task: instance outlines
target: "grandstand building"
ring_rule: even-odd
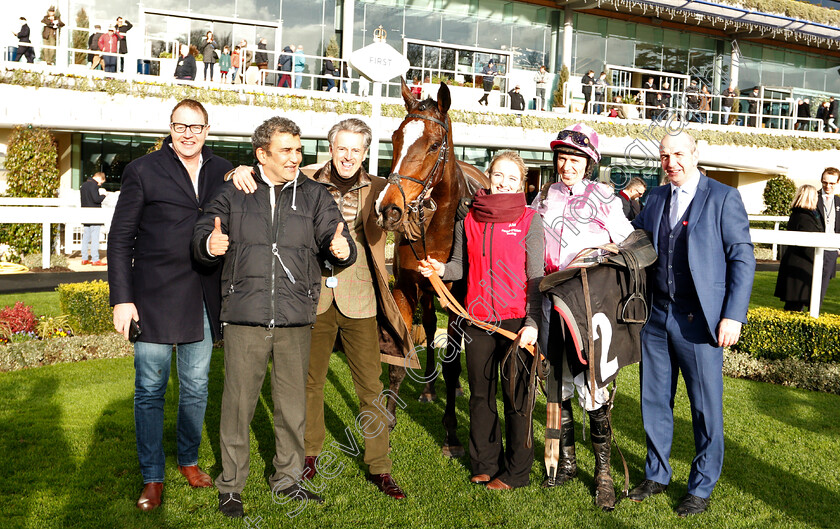
[[[327,160],[326,131],[341,115],[357,111],[369,115],[373,87],[352,66],[344,70],[352,52],[372,43],[378,27],[388,32],[386,42],[409,59],[408,80],[419,79],[425,93],[434,94],[441,79],[452,86],[456,155],[483,168],[497,149],[517,148],[529,162],[531,183],[539,185],[551,177],[549,141],[568,120],[587,120],[603,131],[601,177],[621,187],[631,176],[642,176],[653,186],[660,180],[654,139],[667,126],[695,129],[701,139],[701,163],[710,176],[740,189],[750,214],[762,211],[761,191],[767,178],[783,173],[798,182],[817,182],[823,166],[840,164],[835,149],[839,142],[816,112],[823,101],[840,94],[840,2],[833,0],[776,0],[772,13],[764,1],[648,0],[224,0],[141,0],[55,0],[65,26],[58,37],[56,64],[13,62],[20,15],[27,18],[37,57],[41,57],[41,21],[50,0],[10,6],[6,11],[0,79],[0,156],[13,126],[27,124],[52,128],[60,145],[61,195],[72,199],[81,182],[98,170],[106,171],[109,187],[118,188],[122,168],[165,135],[169,111],[186,84],[207,101],[211,117],[210,146],[235,163],[251,163],[250,134],[261,121],[273,114],[285,114],[302,125],[306,164]],[[245,76],[248,84],[222,84],[217,77],[204,81],[199,60],[197,81],[185,83],[171,79],[179,43],[201,45],[204,34],[212,29],[219,44],[233,46],[247,40],[247,53],[262,52],[255,47],[264,38],[268,70],[251,69]],[[94,23],[106,28],[120,15],[130,21],[124,72],[106,75],[90,69],[86,54],[72,51],[85,47]],[[396,78],[384,88],[386,116],[369,116],[380,145],[372,172],[388,173],[390,157],[390,135],[399,122],[399,84]],[[277,88],[276,64],[284,47],[302,45],[306,60],[301,89]],[[588,71],[608,73],[604,104],[585,106],[581,80]],[[499,67],[490,107],[480,107],[482,70],[491,58]],[[651,92],[667,94],[670,101],[660,123],[650,121],[646,96]],[[509,112],[506,93],[518,84],[528,103],[524,114]],[[691,79],[708,88],[707,105],[696,109],[689,100]],[[534,76],[541,64],[549,71],[547,102],[538,100]],[[731,85],[739,90],[738,106],[726,113],[721,93]],[[330,54],[339,78],[327,79],[322,66]],[[805,116],[798,105],[807,99],[811,108]],[[607,117],[610,107],[620,109],[622,117]],[[329,80],[337,85],[334,92],[323,91]],[[653,89],[644,86],[653,77]]]

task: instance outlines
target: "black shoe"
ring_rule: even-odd
[[[313,501],[318,504],[325,502],[322,498],[296,483],[293,485],[280,491],[280,494],[282,494],[293,499],[304,501]]]
[[[219,509],[221,513],[229,517],[236,518],[240,518],[244,516],[244,511],[240,494],[238,493],[223,493],[219,492]]]
[[[675,511],[679,517],[683,517],[704,513],[708,507],[710,502],[710,498],[701,498],[692,494],[687,494],[683,499]]]
[[[641,502],[649,497],[663,492],[667,489],[667,485],[645,479],[642,483],[633,489],[628,494],[628,498],[633,501],[637,502]]]

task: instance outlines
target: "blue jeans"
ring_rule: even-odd
[[[135,345],[135,392],[134,403],[136,438],[138,457],[144,484],[164,481],[165,458],[163,444],[164,408],[166,390],[170,372],[172,344],[158,344],[138,341]],[[179,466],[191,466],[197,464],[207,398],[208,376],[213,343],[209,320],[205,309],[204,320],[204,339],[199,342],[176,344],[179,397],[177,423],[177,458]]]
[[[301,88],[303,79],[303,73],[302,71],[300,72],[295,72],[294,79],[294,88],[299,89]]]
[[[99,261],[99,242],[101,225],[83,225],[81,254],[82,260],[87,260],[87,256],[89,255],[91,261]]]

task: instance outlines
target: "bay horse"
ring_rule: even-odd
[[[451,124],[448,113],[452,100],[447,85],[441,82],[436,101],[431,98],[417,99],[403,80],[401,90],[408,115],[392,135],[393,157],[388,183],[377,199],[375,207],[379,224],[384,230],[397,232],[394,265],[395,282],[393,295],[408,329],[412,329],[413,316],[419,301],[422,311],[422,324],[426,338],[426,368],[423,377],[411,375],[412,379],[426,382],[419,400],[428,401],[435,399],[434,385],[438,374],[434,343],[436,320],[434,305],[434,291],[429,281],[417,272],[418,260],[430,256],[445,263],[451,255],[457,211],[462,198],[471,198],[479,187],[489,187],[489,180],[480,170],[469,164],[457,160],[454,153]],[[458,333],[454,315],[450,311],[446,352],[441,369],[446,385],[446,400],[443,424],[446,434],[442,452],[449,457],[461,457],[465,450],[457,437],[456,394],[460,388],[459,378],[461,373],[460,350],[462,335]],[[389,365],[390,390],[397,394],[406,374],[406,367]],[[465,280],[454,287],[447,285],[462,301],[465,294]],[[395,418],[396,401],[389,397],[388,409]],[[437,206],[433,211],[426,201],[430,198]]]

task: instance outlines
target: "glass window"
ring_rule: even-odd
[[[632,40],[625,38],[613,36],[607,37],[606,54],[606,63],[622,66],[632,67],[634,63],[634,44]]]
[[[320,55],[325,55],[328,43],[334,32],[334,21],[335,1],[319,0],[282,0],[282,40],[289,44],[303,44],[305,54]],[[257,31],[262,36],[269,39],[269,49],[274,49],[273,36],[266,35],[267,31]],[[271,19],[261,16],[256,18],[264,20]],[[270,67],[274,65],[276,61],[271,61]]]
[[[479,20],[477,24],[478,28],[478,46],[492,49],[509,50],[511,43],[512,31],[514,27],[512,24],[487,20]]]
[[[585,33],[578,33],[575,40],[575,49],[573,55],[573,74],[580,75],[584,75],[590,69],[600,72],[603,68],[606,54],[606,40],[602,36]]]
[[[636,29],[635,64],[636,68],[660,71],[662,67],[662,48],[663,36],[662,29],[649,26],[639,25]]]
[[[468,17],[457,17],[453,16],[447,11],[442,14],[442,38],[444,42],[470,46],[477,46],[477,19]]]
[[[404,32],[403,37],[431,41],[440,41],[441,37],[441,17],[440,13],[410,9],[405,9]],[[391,37],[398,37],[395,33]]]
[[[543,26],[517,26],[513,33],[513,46],[511,50],[513,54],[514,67],[524,69],[537,70],[541,64],[545,64],[547,56],[546,51],[546,44],[549,37],[549,32],[547,28]]]
[[[354,17],[355,21],[354,46],[356,50],[372,43],[375,29],[380,25],[387,31],[387,41],[393,45],[400,42],[403,31],[403,9],[389,6],[382,6],[370,3],[356,3]],[[401,43],[399,47],[401,52]]]

